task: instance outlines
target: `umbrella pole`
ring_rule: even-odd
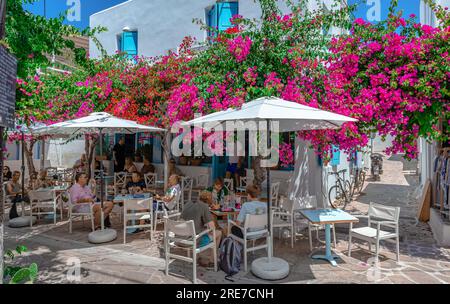
[[[22,142],[21,159],[22,157],[21,164],[22,182],[22,200],[24,199],[25,193],[25,159],[24,161],[25,153],[25,146],[24,148],[25,142],[24,137],[24,133],[22,130],[22,136],[21,140]]]
[[[101,229],[104,230],[104,215],[103,211],[104,193],[104,180],[103,167],[103,163],[104,162],[100,161],[100,193],[101,213]],[[102,128],[99,129],[100,145],[100,155],[102,158],[103,148],[103,137]],[[94,159],[94,163],[95,164],[95,160]],[[94,168],[95,168],[95,166],[94,164]]]
[[[268,223],[269,243],[269,248],[268,253],[269,263],[271,259],[273,254],[272,249],[272,243],[271,222],[271,200],[270,173],[270,167],[266,168],[267,175],[266,179],[267,187],[267,202],[268,212],[267,210],[268,218]],[[267,120],[267,140],[268,148],[271,149],[271,137],[270,124],[270,120]]]

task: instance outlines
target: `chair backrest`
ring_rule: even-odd
[[[170,219],[166,217],[165,220],[165,227],[166,235],[171,232],[175,235],[175,239],[177,236],[182,237],[190,237],[194,238],[196,234],[195,229],[194,221],[193,220],[187,221],[175,221]]]
[[[55,175],[57,175],[58,171],[56,167],[48,167],[47,170],[47,176],[52,177]]]
[[[201,174],[196,177],[196,181],[195,186],[198,188],[207,188],[209,183],[209,175],[205,174]]]
[[[279,204],[282,209],[292,214],[293,213],[295,209],[295,205],[294,201],[283,196],[283,197],[280,198],[280,204]]]
[[[188,177],[184,176],[186,177],[181,177],[181,205],[183,206],[185,202],[186,197],[185,196],[185,192],[188,191],[188,200],[191,200],[192,196],[193,180],[191,177]]]
[[[118,173],[114,173],[114,185],[117,187],[121,187],[121,188],[125,187],[126,182],[127,178],[127,173],[123,172],[116,172]]]
[[[155,189],[156,188],[157,174],[155,173],[148,173],[144,175],[145,185],[146,183],[146,188],[151,188]]]
[[[153,212],[153,202],[151,198],[147,199],[133,199],[125,200],[123,205],[124,207],[124,211],[125,215],[128,211],[138,211],[142,212],[142,210],[148,210],[150,214],[151,213]]]
[[[55,191],[49,190],[51,191],[29,191],[28,194],[31,202],[36,201],[41,201],[39,202],[46,201],[54,200],[56,199],[56,195]]]
[[[240,182],[239,186],[242,188],[246,188],[247,186],[251,184],[251,178],[249,177],[240,177],[239,183]]]
[[[271,183],[270,198],[272,207],[273,206],[278,206],[279,201],[278,196],[279,196],[279,192],[280,182],[275,182],[277,183]]]
[[[296,200],[296,204],[294,204],[294,209],[312,209],[317,208],[317,197],[313,195],[314,196],[304,196],[297,199],[299,200]]]
[[[225,178],[224,181],[224,185],[228,190],[229,191],[234,191],[234,180],[231,178]]]
[[[245,230],[247,231],[250,229],[256,229],[267,228],[268,216],[267,214],[254,215],[248,214],[247,213],[246,218],[244,225]]]
[[[400,207],[394,207],[382,205],[370,202],[369,207],[368,214],[369,218],[369,222],[370,224],[370,220],[381,220],[392,221],[398,223],[400,214]]]
[[[94,170],[94,178],[95,180],[99,180],[101,177],[101,170]]]

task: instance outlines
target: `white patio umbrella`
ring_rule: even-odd
[[[139,132],[157,132],[161,133],[167,131],[164,129],[139,124],[133,121],[118,118],[103,112],[97,112],[81,118],[58,123],[44,127],[35,129],[34,133],[43,135],[58,136],[71,136],[88,133],[99,133],[100,139],[100,151],[103,152],[103,133],[124,133],[131,134]],[[102,230],[93,232],[89,236],[89,241],[93,243],[104,243],[114,240],[117,236],[116,230],[110,229],[104,229],[103,211],[102,212],[101,220]],[[100,161],[101,197],[101,209],[103,210],[104,195],[104,182],[103,163]]]
[[[271,122],[278,122],[280,132],[326,129],[335,129],[339,128],[346,122],[354,122],[358,120],[349,117],[288,101],[275,97],[263,97],[253,101],[243,104],[241,108],[233,109],[214,113],[194,119],[186,123],[188,125],[195,125],[199,126],[206,123],[225,123],[229,121],[252,122],[258,122],[263,121],[267,123],[268,129],[268,145],[270,148],[270,128]],[[272,249],[270,248],[269,253],[269,257],[256,260],[252,265],[252,270],[257,265],[263,267],[257,271],[259,276],[272,279],[280,279],[288,275],[289,265],[281,259],[272,257]],[[267,174],[268,222],[268,227],[269,235],[271,230],[270,225],[271,214],[270,197],[270,170],[267,170]],[[281,269],[287,269],[287,272],[277,272]],[[279,275],[281,277],[273,277]]]

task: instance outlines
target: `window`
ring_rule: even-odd
[[[126,53],[128,58],[130,59],[134,59],[135,58],[133,57],[138,55],[138,32],[136,31],[126,31],[122,33],[122,34],[118,36],[118,40],[117,40],[120,52]]]
[[[207,25],[214,28],[218,29],[219,31],[223,31],[231,27],[232,27],[231,20],[233,16],[238,14],[238,2],[222,2],[214,4],[207,12]],[[214,36],[214,33],[212,31],[208,31],[208,37]]]

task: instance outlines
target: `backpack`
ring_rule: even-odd
[[[224,271],[227,275],[224,279],[234,282],[229,278],[240,271],[241,258],[242,246],[235,240],[230,237],[227,237],[222,240],[219,250],[219,265],[220,269]]]

